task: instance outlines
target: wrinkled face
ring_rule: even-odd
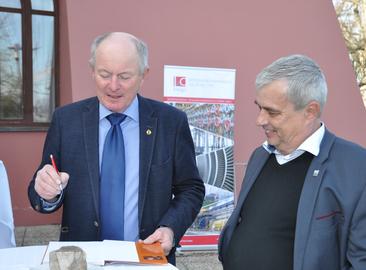
[[[256,124],[264,129],[268,143],[272,145],[283,154],[288,154],[295,150],[307,137],[309,134],[309,121],[307,118],[306,109],[295,110],[294,106],[288,99],[286,95],[287,83],[284,81],[274,81],[274,82],[264,87],[257,92],[255,103],[258,105],[260,111],[256,121]]]
[[[113,36],[103,41],[99,46],[96,51],[95,66],[92,72],[93,77],[95,81],[97,90],[97,96],[99,100],[105,107],[114,112],[123,112],[132,102],[143,83],[145,75],[147,71],[142,74],[140,72],[138,64],[138,56],[134,45],[127,37]]]

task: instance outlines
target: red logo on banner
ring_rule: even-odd
[[[174,85],[180,87],[185,87],[186,85],[186,77],[184,76],[175,76],[174,79]]]

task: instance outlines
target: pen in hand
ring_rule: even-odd
[[[50,154],[50,157],[53,168],[55,169],[58,174],[59,174],[59,172],[56,165],[55,161],[52,154]],[[63,189],[62,184],[59,184],[60,191],[64,190]]]

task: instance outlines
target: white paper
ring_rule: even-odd
[[[135,242],[123,241],[107,240],[102,241],[104,242],[99,241],[75,242],[62,241],[56,242],[50,242],[46,253],[43,260],[43,263],[49,263],[49,253],[60,248],[64,246],[76,246],[81,248],[86,254],[86,259],[87,263],[98,265],[104,265],[107,261],[126,263],[139,263],[139,260],[135,244]]]
[[[50,249],[58,249],[63,246],[73,245],[81,247],[86,253],[88,260],[104,260],[103,257],[109,258],[108,253],[112,251],[117,254],[112,257],[119,260],[128,258],[132,260],[134,256],[132,251],[133,249],[137,253],[134,242],[108,243],[110,241],[105,241],[107,243],[99,242],[50,242],[49,247],[45,246],[35,246],[0,249],[0,270],[49,270],[48,262]],[[125,270],[129,269],[134,270],[177,270],[177,268],[169,264],[167,265],[138,265],[117,264],[111,265],[99,266],[92,263],[88,263],[88,270],[95,270],[100,269],[109,270]],[[45,260],[45,264],[41,265],[43,257]],[[112,242],[121,242],[119,241],[111,241]],[[134,247],[132,250],[132,243]]]
[[[104,255],[104,259],[105,261],[126,262],[137,263],[140,261],[139,260],[135,244],[135,242],[124,241],[104,240],[103,243]]]
[[[104,254],[105,250],[101,247],[103,242],[95,241],[85,241],[87,242],[79,241],[75,242],[63,241],[52,241],[51,243],[50,241],[45,255],[42,263],[48,263],[49,261],[49,253],[60,248],[64,246],[76,246],[81,248],[86,254],[86,259],[87,263],[89,263],[99,265],[104,265]]]
[[[0,249],[0,270],[11,269],[26,269],[31,266],[41,265],[42,257],[46,250],[46,246],[31,246],[29,247],[22,247],[14,248]]]

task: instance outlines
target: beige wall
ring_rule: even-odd
[[[88,65],[90,43],[96,35],[108,31],[126,31],[134,34],[146,41],[150,49],[150,61],[151,71],[141,92],[143,95],[162,100],[163,94],[163,65],[178,65],[229,68],[237,68],[235,126],[235,152],[237,187],[241,184],[244,167],[252,150],[264,140],[263,132],[254,125],[257,109],[253,102],[254,98],[253,82],[256,74],[265,66],[280,56],[296,53],[306,54],[318,62],[326,74],[329,86],[329,100],[323,117],[327,127],[338,134],[366,146],[365,111],[331,1],[325,0],[298,0],[256,1],[234,0],[223,1],[219,0],[184,1],[142,0],[138,1],[130,0],[123,1],[117,0],[61,0],[60,7],[61,46],[60,51],[61,59],[61,103],[64,104],[94,95],[94,89]],[[44,137],[44,133],[0,133],[0,154],[8,169],[11,185],[16,225],[50,223],[59,222],[59,214],[40,215],[30,210],[26,195],[26,187],[40,158]]]

